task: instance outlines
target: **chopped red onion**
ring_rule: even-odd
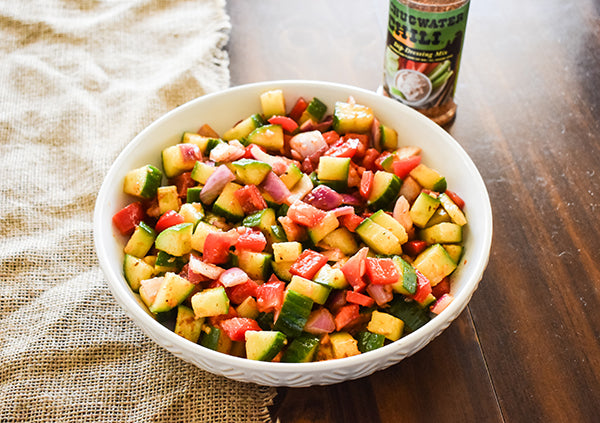
[[[352,206],[356,206],[361,207],[364,203],[362,198],[358,196],[351,194],[341,194],[342,198],[342,204]]]
[[[277,203],[283,203],[291,194],[288,188],[278,176],[273,172],[269,172],[263,181],[260,185],[261,189],[262,188],[273,197],[273,200]]]
[[[222,191],[226,184],[235,180],[235,176],[226,165],[219,165],[216,169],[209,177],[201,191],[200,196],[201,201],[206,204],[212,203]]]
[[[235,267],[225,270],[219,277],[219,281],[226,287],[230,287],[242,284],[249,280],[249,276],[242,269]]]
[[[341,195],[331,188],[325,185],[320,185],[315,188],[305,197],[304,201],[314,206],[323,210],[331,210],[341,205],[343,200]]]
[[[353,214],[355,211],[354,207],[350,206],[342,206],[331,210],[332,213],[337,217],[343,216],[346,215]]]
[[[389,302],[393,299],[392,284],[380,285],[369,284],[366,289],[367,293],[372,297],[379,306],[381,306]]]
[[[188,278],[191,283],[197,283],[202,282],[208,280],[217,280],[225,270],[222,268],[210,263],[206,263],[194,254],[190,254],[190,259],[188,265]]]
[[[334,319],[332,315],[327,308],[321,308],[311,312],[311,313],[305,325],[303,330],[309,333],[314,334],[321,334],[330,333],[335,330],[335,323]]]

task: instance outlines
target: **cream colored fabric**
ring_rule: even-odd
[[[92,239],[92,215],[96,195],[105,174],[115,157],[134,135],[159,116],[196,96],[226,88],[229,84],[228,59],[224,49],[230,30],[223,0],[128,0],[0,0],[0,421],[189,422],[253,422],[269,420],[266,407],[275,395],[273,389],[235,382],[206,373],[179,360],[149,340],[123,313],[112,297],[97,262]]]

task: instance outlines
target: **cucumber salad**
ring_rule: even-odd
[[[179,335],[207,348],[248,359],[281,362],[306,362],[342,358],[375,350],[423,326],[452,303],[451,278],[463,253],[464,200],[448,189],[445,177],[422,161],[420,147],[412,145],[398,146],[397,131],[378,120],[370,108],[351,99],[336,102],[332,110],[317,98],[298,98],[288,112],[282,90],[270,90],[260,96],[261,110],[245,118],[220,135],[206,123],[196,132],[183,132],[180,142],[162,150],[162,170],[150,164],[127,172],[122,188],[132,201],[112,217],[115,228],[126,237],[123,268],[125,279],[152,316]]]

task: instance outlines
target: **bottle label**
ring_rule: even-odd
[[[426,109],[442,105],[449,99],[453,98],[466,26],[469,2],[456,9],[440,12],[429,12],[415,9],[397,0],[390,0],[388,31],[384,68],[384,86],[390,96],[410,106],[421,109]]]

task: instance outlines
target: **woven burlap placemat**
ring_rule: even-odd
[[[144,127],[169,110],[200,95],[224,89],[229,85],[228,59],[224,49],[230,30],[224,0],[134,0],[130,1],[90,0],[0,0],[0,277],[0,422],[48,421],[191,422],[252,422],[269,421],[267,406],[275,395],[274,389],[231,381],[199,370],[157,346],[138,330],[113,299],[98,264],[92,240],[92,217],[95,198],[107,170],[122,148]]]

